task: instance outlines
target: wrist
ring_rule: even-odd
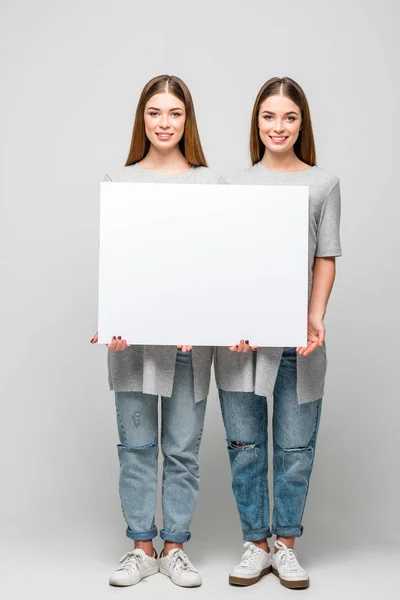
[[[318,310],[314,309],[309,309],[308,314],[308,318],[314,321],[323,321],[325,316],[325,311]]]

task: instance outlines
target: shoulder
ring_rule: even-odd
[[[105,175],[103,181],[108,182],[131,182],[141,181],[141,172],[138,168],[136,164],[127,166],[115,171],[109,172]]]
[[[232,173],[228,175],[225,179],[227,184],[234,185],[239,184],[237,185],[250,183],[254,181],[256,173],[254,166],[245,168]]]
[[[189,178],[192,183],[209,184],[220,184],[224,183],[223,177],[218,174],[214,171],[207,167],[201,166],[194,166],[190,174],[190,178]]]
[[[326,169],[320,167],[314,166],[310,171],[310,177],[312,177],[312,184],[319,188],[320,193],[324,196],[326,196],[334,189],[340,187],[340,182],[338,176]]]

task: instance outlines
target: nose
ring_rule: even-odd
[[[163,129],[167,129],[170,127],[169,120],[169,115],[165,114],[162,117],[160,124],[160,127]]]
[[[281,133],[284,131],[285,127],[282,119],[278,118],[277,118],[275,122],[274,131],[277,133]]]

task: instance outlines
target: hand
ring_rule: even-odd
[[[177,348],[182,350],[183,353],[190,352],[188,351],[192,350],[192,346],[190,345],[177,345]]]
[[[249,344],[249,340],[246,340],[246,341],[242,339],[238,345],[229,347],[230,352],[248,352],[250,349],[254,351],[257,350],[257,346],[252,346]]]
[[[130,346],[126,341],[121,339],[121,336],[114,336],[110,343],[111,344],[106,344],[106,345],[109,350],[116,351],[121,351]],[[98,332],[96,332],[95,336],[94,336],[90,342],[90,343],[94,344],[98,342]]]
[[[308,314],[308,320],[307,347],[297,347],[296,350],[298,354],[303,356],[307,356],[313,352],[317,347],[321,347],[325,338],[325,333],[326,331],[322,316]]]

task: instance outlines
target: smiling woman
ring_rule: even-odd
[[[123,557],[119,566],[110,576],[109,583],[116,586],[132,585],[159,571],[171,578],[175,584],[186,587],[195,587],[201,584],[200,575],[183,551],[183,544],[191,538],[190,527],[199,488],[199,473],[198,456],[203,428],[213,352],[211,347],[136,345],[134,340],[128,340],[116,335],[108,345],[108,367],[110,388],[114,390],[119,438],[118,452],[120,464],[119,490],[123,512],[127,525],[127,536],[134,542],[134,548]],[[148,82],[142,91],[137,108],[129,154],[125,167],[117,172],[105,175],[105,181],[186,184],[217,184],[220,180],[207,167],[199,137],[191,94],[184,82],[175,76],[161,75]],[[161,445],[164,456],[162,496],[163,528],[159,533],[165,544],[159,560],[152,541],[158,534],[155,519],[158,483],[158,396],[161,396],[162,430]],[[91,343],[96,343],[98,338],[96,334]],[[153,241],[149,231],[149,245]],[[160,283],[160,297],[164,293]]]
[[[325,329],[324,318],[335,275],[335,257],[342,255],[339,233],[340,209],[340,191],[338,177],[316,165],[314,142],[310,114],[306,97],[299,85],[288,77],[271,79],[263,85],[255,100],[251,124],[250,147],[253,166],[228,179],[229,184],[309,186],[309,246],[308,283],[309,291],[307,347],[255,347],[247,340],[229,348],[216,348],[215,369],[232,473],[232,485],[241,521],[246,550],[239,563],[230,573],[230,583],[237,585],[251,585],[271,571],[279,577],[283,586],[290,588],[308,588],[309,574],[301,567],[294,549],[295,539],[303,534],[302,522],[313,464],[320,418],[326,368]],[[273,506],[271,528],[268,482],[268,398],[273,404]],[[270,552],[268,539],[275,534],[274,554]]]
[[[178,159],[178,163],[175,168],[180,169],[181,159],[185,158],[190,165],[207,167],[200,141],[192,97],[188,88],[182,80],[174,76],[159,76],[149,81],[143,90],[138,103],[129,154],[126,162],[126,166],[141,162],[143,168],[151,168],[159,152],[173,152],[169,157],[168,164],[173,163],[172,158]]]

